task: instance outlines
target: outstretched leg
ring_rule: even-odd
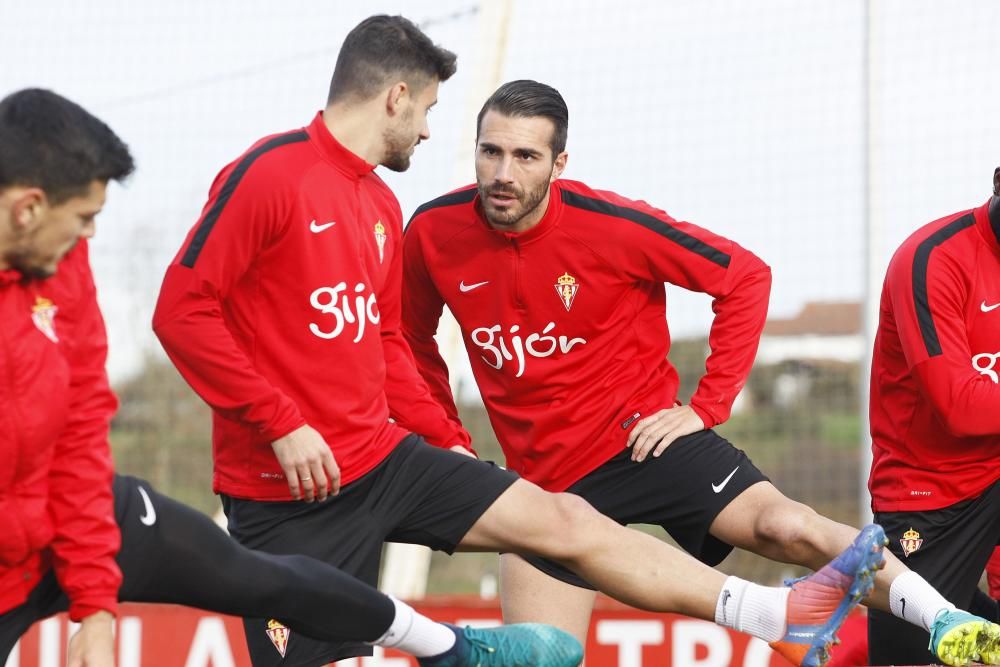
[[[116,512],[124,540],[118,560],[123,572],[122,600],[179,604],[229,614],[273,619],[292,630],[322,641],[358,640],[398,649],[417,656],[428,667],[463,667],[480,664],[484,667],[576,667],[583,650],[571,636],[542,625],[522,625],[490,630],[462,630],[436,623],[361,581],[325,563],[306,556],[265,554],[239,545],[202,514],[159,493],[140,480],[119,476],[115,478]],[[281,660],[281,664],[313,664],[304,657]]]
[[[115,476],[116,513],[122,533],[122,546],[118,560],[124,575],[120,596],[123,601],[172,603],[235,615],[273,618],[305,634],[319,638],[374,641],[387,630],[395,614],[391,599],[355,578],[318,561],[304,556],[278,556],[245,549],[223,532],[207,516],[155,491],[146,483],[131,477]]]
[[[914,662],[930,660],[932,652],[937,660],[956,664],[983,651],[992,652],[1000,634],[1000,627],[985,622],[995,616],[995,611],[984,619],[965,613],[952,639],[942,643],[947,630],[955,625],[955,603],[970,606],[979,576],[996,538],[989,530],[972,531],[983,544],[970,544],[970,539],[948,541],[938,534],[934,544],[928,545],[906,561],[917,570],[928,553],[952,548],[951,556],[936,559],[950,574],[946,578],[930,576],[931,582],[904,564],[900,540],[909,523],[901,528],[887,524],[885,532],[893,538],[885,553],[886,565],[876,578],[874,590],[864,601],[872,610],[869,617],[870,626],[878,630],[871,648],[873,661]],[[769,483],[759,483],[745,490],[718,515],[711,528],[712,534],[726,542],[777,561],[798,564],[815,569],[839,552],[856,537],[858,530],[826,518],[807,506],[789,499]],[[928,633],[939,638],[927,652]],[[962,585],[948,585],[949,579],[962,579]],[[883,633],[883,625],[892,629]],[[956,653],[965,657],[954,658]]]
[[[840,621],[870,590],[875,571],[881,566],[884,536],[878,526],[859,537],[858,541],[831,565],[833,571],[792,589],[769,588],[726,576],[657,539],[622,526],[597,512],[582,499],[571,494],[549,494],[522,479],[510,486],[476,522],[459,544],[465,550],[498,550],[543,556],[569,567],[604,592],[625,603],[648,610],[676,612],[716,622],[773,642],[786,637],[793,614],[800,607],[805,613],[795,615],[809,620],[810,656],[816,659],[799,664],[825,664],[827,650]]]
[[[238,545],[205,516],[153,490],[147,483],[131,477],[115,476],[116,517],[123,537],[118,561],[123,573],[122,600],[181,604],[221,613],[272,616],[288,627],[321,640],[363,640],[416,655],[422,667],[577,667],[582,657],[582,646],[569,635],[547,625],[524,624],[492,629],[461,629],[431,621],[404,604],[328,565],[308,557],[267,555]],[[0,615],[0,664],[4,663],[19,638],[37,621],[69,608],[68,601],[51,570],[20,606]],[[312,665],[316,662],[297,658],[281,661],[282,665]]]

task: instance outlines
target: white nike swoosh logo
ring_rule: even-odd
[[[144,488],[140,486],[138,490],[142,498],[143,503],[145,507],[145,514],[140,517],[140,521],[147,526],[152,526],[156,521],[156,512],[147,493]]]
[[[1000,307],[1000,302],[992,305],[987,305],[986,301],[984,300],[981,305],[981,309],[983,313],[989,312],[999,307]]]
[[[466,285],[462,280],[459,287],[461,292],[465,293],[473,290],[489,283],[489,281],[485,281],[469,285]]]
[[[314,233],[319,233],[335,225],[337,222],[333,221],[323,224],[318,224],[314,219],[310,224],[310,230]]]
[[[735,474],[739,468],[738,466],[719,484],[712,484],[713,491],[717,494],[721,492]]]

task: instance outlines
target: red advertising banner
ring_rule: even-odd
[[[587,667],[787,667],[788,663],[773,654],[765,643],[711,623],[676,615],[646,613],[603,601],[595,611],[587,648]],[[169,605],[125,604],[121,608],[117,629],[118,667],[250,667],[240,619]],[[63,614],[37,624],[24,636],[5,667],[60,667],[65,664],[65,645],[72,630]],[[415,608],[432,618],[460,625],[496,625],[501,620],[497,602],[468,598],[448,598],[417,602]],[[412,667],[416,662],[396,652],[376,649],[376,656],[339,662],[337,667]]]

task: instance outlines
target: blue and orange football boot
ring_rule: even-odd
[[[883,530],[878,524],[871,524],[864,528],[850,546],[822,569],[808,576],[786,583],[791,589],[787,605],[786,634],[781,640],[770,644],[772,649],[790,661],[793,665],[805,667],[821,667],[829,662],[831,646],[837,642],[836,633],[848,615],[872,590],[876,573],[886,565],[882,550],[888,542]]]

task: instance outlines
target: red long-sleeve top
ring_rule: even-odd
[[[433,338],[445,304],[459,322],[476,380],[509,467],[549,490],[561,491],[623,450],[629,431],[640,418],[677,404],[679,376],[667,357],[670,348],[664,282],[712,295],[715,315],[709,338],[711,350],[703,377],[689,403],[709,428],[726,420],[750,370],[766,317],[771,271],[758,257],[731,241],[689,223],[678,221],[653,206],[568,180],[554,181],[544,218],[533,228],[517,235],[493,230],[483,218],[475,186],[457,191],[419,207],[406,231],[404,254],[404,330],[424,376],[438,400],[457,418],[446,369]]]
[[[89,263],[87,243],[83,241],[60,262],[56,276],[45,280],[28,280],[15,270],[0,271],[0,456],[0,516],[4,517],[0,534],[0,614],[22,604],[46,572],[54,567],[59,584],[70,600],[69,616],[77,621],[102,609],[116,613],[121,574],[115,560],[121,538],[115,521],[111,485],[113,472],[108,435],[110,422],[118,404],[105,375],[106,337]]]
[[[1000,250],[1000,220],[991,220],[988,203],[976,209],[960,212],[923,226],[901,245],[890,262],[881,297],[880,318],[872,365],[870,416],[874,460],[869,482],[875,512],[935,510],[978,495],[1000,477]]]
[[[441,446],[469,445],[469,435],[437,405],[415,368],[412,355],[400,332],[401,212],[396,198],[368,163],[345,148],[329,132],[320,113],[307,128],[262,139],[220,172],[211,188],[207,205],[166,273],[152,324],[170,358],[197,393],[213,408],[214,489],[220,493],[260,500],[290,499],[289,489],[269,443],[308,423],[326,439],[340,467],[344,485],[376,467],[410,430]]]

